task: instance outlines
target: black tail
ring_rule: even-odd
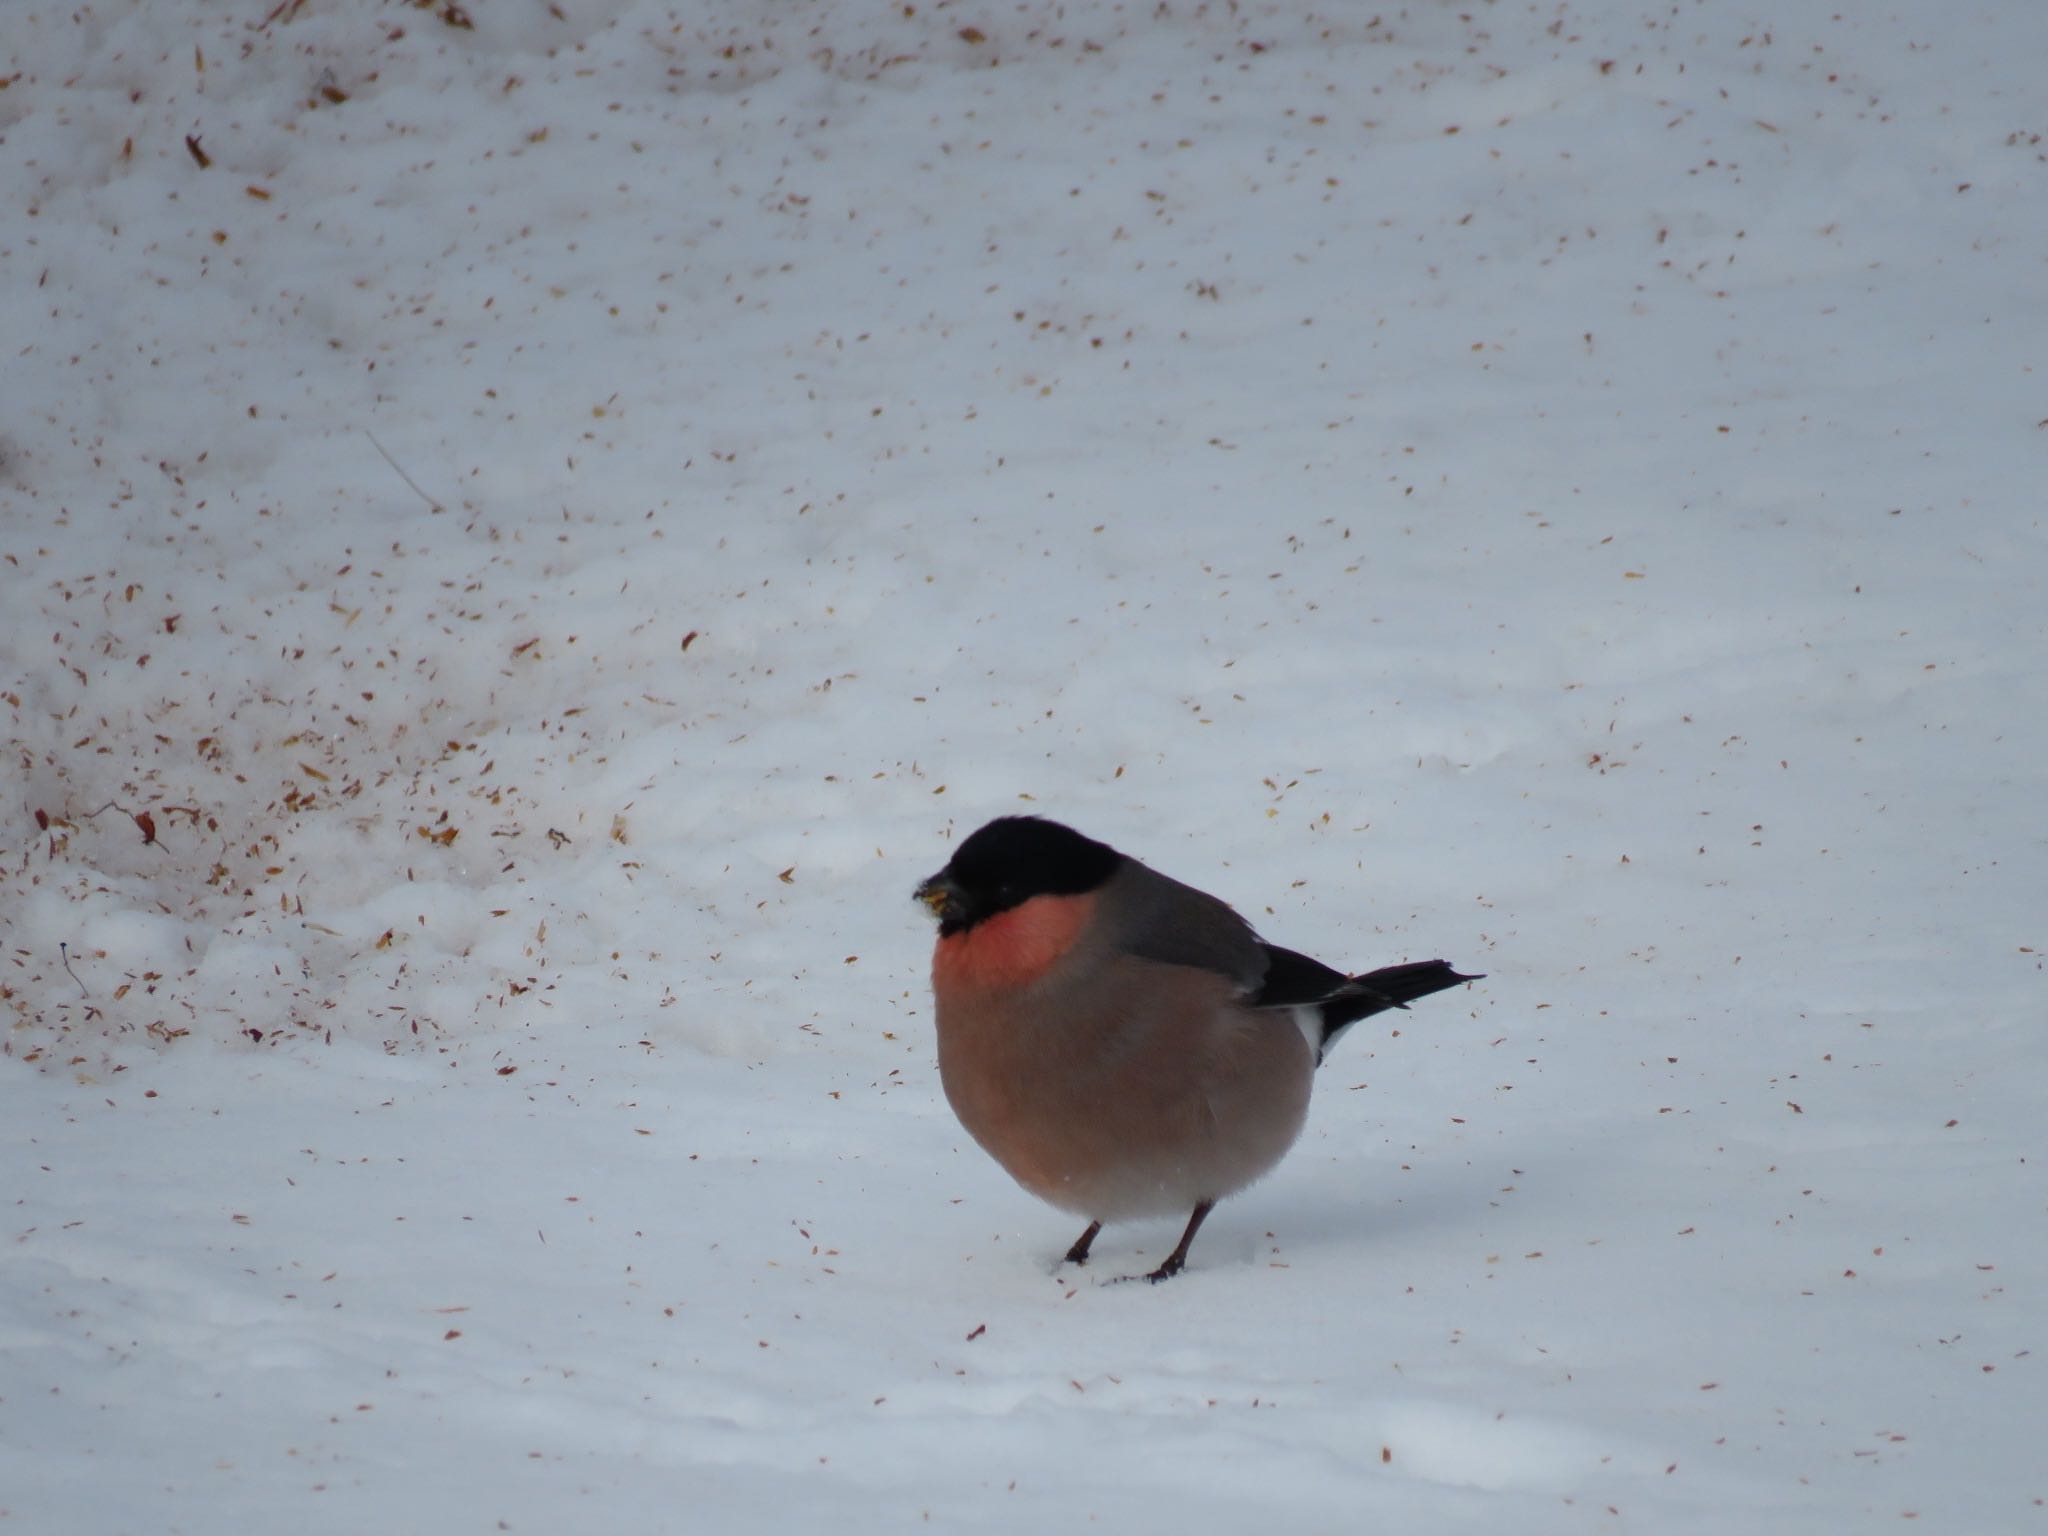
[[[1355,1010],[1347,1004],[1345,1022],[1352,1022],[1389,1008],[1405,1008],[1409,1002],[1484,977],[1457,973],[1446,961],[1438,959],[1386,967],[1352,978],[1351,984],[1359,993]]]
[[[1447,962],[1439,959],[1382,968],[1350,979],[1346,986],[1322,1003],[1324,1053],[1343,1032],[1359,1020],[1390,1009],[1405,1009],[1411,1001],[1472,981],[1483,979],[1483,975],[1467,975],[1456,972]]]

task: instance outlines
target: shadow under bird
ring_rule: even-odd
[[[1314,1071],[1337,1038],[1360,1019],[1472,980],[1440,960],[1407,963],[1352,976],[1265,941],[1228,905],[1058,823],[1034,817],[1003,817],[981,826],[915,894],[940,920],[932,971],[940,1077],[949,1102],[968,1133],[1026,1190],[1089,1223],[1064,1258],[1083,1264],[1104,1222],[1192,1211],[1177,1247],[1148,1278],[1156,1283],[1180,1272],[1200,1225],[1217,1202],[1249,1186],[1278,1163],[1303,1128]]]

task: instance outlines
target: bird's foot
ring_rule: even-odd
[[[1094,1220],[1070,1248],[1064,1257],[1063,1262],[1084,1266],[1088,1260],[1092,1242],[1101,1230],[1102,1223]]]
[[[1182,1272],[1184,1265],[1170,1260],[1152,1271],[1138,1274],[1130,1274],[1113,1277],[1107,1284],[1124,1284],[1142,1281],[1153,1284],[1157,1284],[1173,1277]]]

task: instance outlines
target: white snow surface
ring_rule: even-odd
[[[1393,1532],[2039,1531],[2048,1520],[2048,1149],[2043,1129],[2048,398],[2048,6],[1976,3],[971,4],[737,0],[9,0],[0,10],[0,703],[1,1111],[9,1224],[0,1245],[0,1532],[1050,1530]],[[1272,939],[1349,969],[1440,955],[1487,979],[1355,1030],[1323,1071],[1305,1138],[1276,1174],[1218,1210],[1173,1284],[1108,1284],[1158,1261],[1178,1223],[1110,1228],[1088,1270],[1057,1267],[1073,1223],[1022,1195],[956,1126],[936,1085],[917,882],[984,818],[1026,809],[1065,819],[1237,904]]]

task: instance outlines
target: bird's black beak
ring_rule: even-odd
[[[957,889],[945,872],[941,871],[922,882],[915,891],[915,898],[929,909],[942,923],[959,898]]]

